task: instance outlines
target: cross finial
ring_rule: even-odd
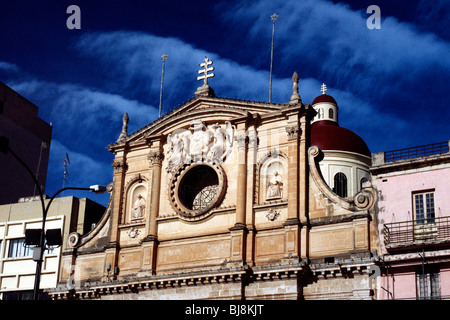
[[[204,80],[204,86],[207,86],[207,79],[215,76],[215,74],[213,73],[209,73],[207,72],[214,71],[214,67],[210,66],[213,64],[213,61],[209,60],[205,55],[204,63],[201,63],[200,66],[204,69],[198,70],[199,75],[203,73],[203,75],[197,77],[197,80]]]
[[[323,93],[324,95],[327,90],[327,86],[323,83],[321,86],[322,95]]]

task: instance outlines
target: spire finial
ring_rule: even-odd
[[[127,130],[128,126],[129,118],[128,113],[125,113],[122,120],[123,120],[123,124],[122,131],[117,141],[118,142],[119,142],[127,138],[128,136]]]
[[[321,86],[322,95],[323,93],[324,95],[327,90],[327,86],[323,83]]]
[[[293,89],[291,97],[289,102],[290,104],[294,104],[301,103],[301,99],[299,95],[299,89],[298,87],[299,77],[297,73],[298,72],[294,72],[292,78],[293,85]]]

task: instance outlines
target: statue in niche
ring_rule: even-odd
[[[277,172],[279,171],[275,171],[272,177],[269,181],[267,191],[267,197],[268,199],[275,198],[281,198],[282,196],[282,191],[283,181],[281,175]]]
[[[145,214],[146,202],[144,198],[141,194],[139,194],[133,206],[131,214],[133,220],[134,219],[139,219],[143,218]]]

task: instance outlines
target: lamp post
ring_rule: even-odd
[[[38,300],[40,281],[41,271],[43,259],[43,255],[45,250],[45,226],[47,214],[51,204],[58,194],[67,190],[82,190],[94,192],[98,194],[104,193],[106,190],[106,186],[97,185],[93,185],[88,188],[76,187],[69,187],[63,188],[59,190],[51,197],[44,210],[43,213],[42,227],[40,233],[39,245],[33,249],[37,250],[33,255],[33,259],[37,262],[36,266],[35,279],[33,298],[34,300]]]
[[[22,159],[10,149],[8,143],[9,143],[8,139],[4,136],[0,136],[0,152],[7,154],[8,152],[16,158],[28,172],[32,178],[36,186],[39,193],[42,209],[43,215],[42,224],[42,228],[40,231],[39,241],[39,245],[34,249],[33,259],[37,262],[36,268],[34,289],[33,296],[34,301],[38,299],[41,271],[43,259],[43,254],[45,250],[45,227],[46,219],[48,212],[50,206],[53,201],[57,195],[66,190],[82,190],[94,192],[97,194],[103,193],[107,190],[105,186],[97,185],[93,185],[88,188],[72,187],[68,187],[58,190],[50,199],[46,206],[45,204],[44,197],[41,189],[37,180],[32,171]]]

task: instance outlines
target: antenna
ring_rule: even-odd
[[[43,149],[46,149],[48,147],[46,142],[43,141],[41,142],[40,153],[37,168],[35,178],[36,176],[36,180],[39,180],[39,174],[41,161],[42,153]],[[33,197],[34,197],[36,193],[36,185],[34,186]],[[41,189],[43,189],[42,187]]]
[[[275,22],[276,22],[278,17],[279,17],[275,12],[272,16],[271,14],[271,19],[273,23],[272,33],[271,52],[270,74],[269,95],[269,103],[271,103],[272,89],[272,78],[273,60],[274,41],[275,27]]]
[[[161,54],[162,62],[162,70],[161,83],[160,96],[159,113],[159,117],[161,117],[162,106],[163,96],[163,86],[164,78],[165,66],[165,62],[168,56],[167,54],[163,54],[162,56]]]
[[[68,168],[69,168],[70,162],[69,158],[68,153],[66,153],[66,157],[63,161],[64,173],[63,184],[62,188],[64,188],[67,181],[67,176],[69,175]]]

